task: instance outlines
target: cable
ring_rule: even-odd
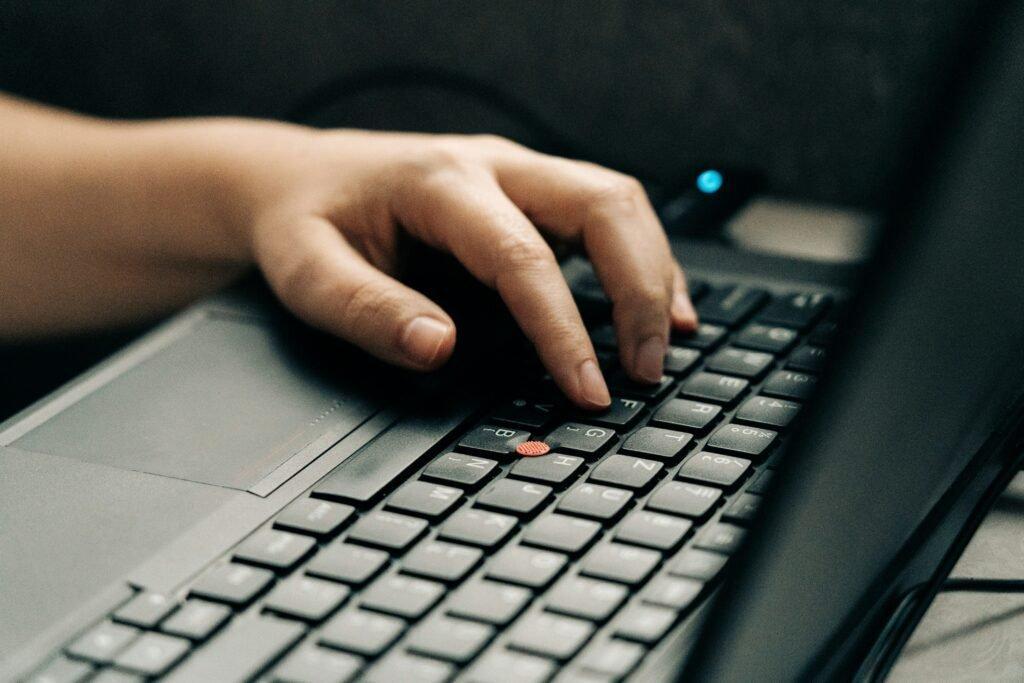
[[[952,578],[943,582],[939,592],[973,592],[996,593],[1011,593],[1024,592],[1024,579],[964,578]]]

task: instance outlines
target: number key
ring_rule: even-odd
[[[686,479],[721,486],[728,489],[732,488],[750,471],[751,461],[746,459],[703,451],[695,454],[683,463],[676,475],[678,479]]]
[[[729,423],[722,426],[713,433],[706,443],[706,448],[737,453],[758,460],[773,443],[777,436],[777,432],[750,426]]]
[[[759,396],[752,396],[742,403],[734,417],[737,421],[747,423],[775,428],[782,428],[788,426],[800,411],[800,404],[782,399]]]

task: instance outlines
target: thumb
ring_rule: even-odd
[[[273,290],[285,305],[308,323],[339,336],[387,362],[417,370],[433,370],[447,361],[453,350],[456,336],[454,323],[442,309],[423,295],[393,279],[370,264],[344,239],[335,226],[325,219],[311,216],[290,229],[273,231],[257,247],[257,257]]]

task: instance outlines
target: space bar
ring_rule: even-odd
[[[300,624],[271,618],[243,617],[232,622],[225,631],[206,646],[200,649],[179,668],[172,672],[167,681],[173,683],[195,683],[215,680],[220,683],[242,682],[251,679],[298,641],[304,633],[304,629]]]
[[[469,409],[455,410],[440,418],[409,418],[401,420],[350,456],[327,475],[312,489],[311,495],[345,502],[358,506],[370,504],[379,498],[391,483],[420,462],[425,455],[440,442],[467,417]]]

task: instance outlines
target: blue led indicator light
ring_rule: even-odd
[[[701,192],[707,194],[712,194],[716,192],[722,187],[723,181],[723,177],[721,173],[714,169],[710,169],[700,173],[696,180],[697,189]]]

